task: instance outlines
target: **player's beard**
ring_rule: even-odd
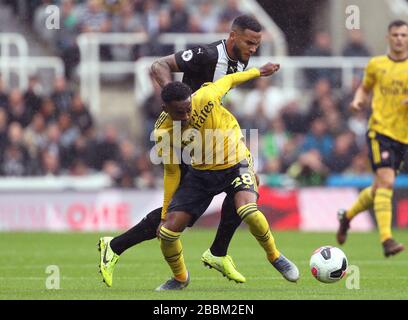
[[[234,54],[238,61],[239,61],[243,63],[247,63],[248,61],[248,59],[246,60],[242,57],[241,52],[238,47],[234,44],[232,48]]]

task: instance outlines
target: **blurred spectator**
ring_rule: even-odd
[[[45,150],[41,153],[41,165],[40,174],[44,176],[56,176],[60,175],[60,162],[59,155],[56,153]]]
[[[347,132],[340,134],[336,137],[333,150],[329,155],[324,161],[326,165],[332,173],[341,173],[351,165],[352,161],[353,155],[358,151],[356,147],[353,143],[353,134],[350,132]]]
[[[267,97],[267,93],[269,85],[269,80],[266,78],[258,78],[255,82],[255,87],[246,96],[243,104],[240,105],[241,109],[241,115],[243,116],[242,123],[242,127],[246,129],[256,128],[263,134],[267,129],[269,124],[267,112],[269,111],[270,107],[269,102]]]
[[[108,32],[111,28],[111,22],[107,13],[104,9],[102,5],[102,0],[87,0],[87,5],[83,13],[81,14],[79,24],[80,22],[80,32]]]
[[[50,98],[45,98],[42,102],[40,112],[44,118],[45,121],[47,125],[57,120],[57,111],[55,107],[55,105],[52,99]]]
[[[61,112],[67,112],[69,111],[71,107],[72,97],[72,93],[68,88],[67,90],[67,86],[65,78],[61,77],[57,77],[54,81],[54,90],[52,94],[51,93],[51,98],[53,101],[58,113]]]
[[[135,147],[130,140],[123,140],[120,144],[119,149],[120,147],[120,156],[119,165],[121,168],[121,174],[120,181],[118,181],[119,185],[124,188],[130,188],[135,187],[135,183],[134,178],[139,174],[137,166],[137,159]]]
[[[25,129],[24,136],[24,142],[28,149],[29,154],[32,159],[38,159],[40,150],[42,150],[46,145],[47,141],[46,126],[44,118],[40,112],[34,115],[32,120],[28,127]]]
[[[308,118],[311,124],[315,118],[316,119],[320,117],[325,117],[334,112],[338,112],[338,108],[337,105],[332,96],[328,95],[323,97],[317,101],[316,108],[310,112],[309,111]]]
[[[26,127],[30,123],[31,119],[31,115],[33,114],[32,110],[28,109],[24,101],[23,97],[21,93],[18,89],[12,89],[9,95],[9,106],[8,113],[9,122],[18,122],[22,127]]]
[[[171,18],[169,12],[166,10],[160,10],[157,17],[157,28],[154,33],[150,33],[150,55],[163,56],[171,54],[173,51],[173,45],[163,45],[158,43],[157,39],[160,34],[170,32],[171,22]]]
[[[342,55],[346,57],[367,57],[371,56],[370,51],[364,42],[363,34],[362,34],[361,30],[354,29],[349,31],[348,36],[348,40],[343,49]],[[361,78],[363,77],[363,69],[353,68],[353,73]]]
[[[314,119],[318,117],[323,116],[323,111],[321,105],[323,99],[327,97],[331,97],[332,96],[332,92],[331,85],[328,79],[324,78],[319,78],[314,85],[313,90],[313,96],[312,101],[309,107],[308,108],[308,120],[310,124]]]
[[[363,34],[362,34],[361,30],[355,29],[354,30],[350,30],[348,34],[348,40],[342,52],[342,55],[348,57],[358,57],[371,56],[371,54],[368,48],[364,42]]]
[[[7,139],[8,123],[8,114],[5,108],[0,108],[0,154],[5,147],[7,143]]]
[[[229,33],[230,31],[232,21],[237,17],[241,15],[242,15],[242,13],[239,9],[239,2],[236,0],[228,0],[225,7],[223,8],[218,17],[218,23],[216,28],[216,32],[223,33]]]
[[[87,135],[89,131],[93,126],[93,119],[91,114],[88,109],[87,109],[80,96],[77,92],[73,97],[72,102],[72,106],[70,112],[71,117],[73,124],[77,126],[83,134]]]
[[[69,174],[73,176],[86,176],[91,174],[95,172],[89,167],[86,164],[83,160],[79,158],[74,160],[69,169]]]
[[[105,167],[105,162],[111,161],[107,164],[108,172],[114,171],[113,170],[114,165],[110,162],[113,162],[117,167],[116,161],[118,158],[119,153],[118,140],[118,133],[117,128],[110,124],[109,124],[104,127],[102,134],[102,137],[100,141],[98,141],[97,148],[97,153],[98,155],[96,164],[96,168],[99,170]]]
[[[61,17],[61,23],[62,27],[57,31],[57,36],[56,45],[59,51],[64,63],[65,71],[65,75],[67,79],[71,78],[74,67],[79,63],[80,53],[76,43],[76,39],[79,32],[79,17],[75,13],[73,0],[62,0]]]
[[[156,187],[154,177],[152,173],[152,165],[151,163],[147,152],[141,152],[139,156],[137,158],[137,162],[136,166],[139,173],[136,177],[136,186],[139,188],[143,188],[143,189]]]
[[[268,173],[273,168],[281,167],[279,160],[278,164],[275,160],[283,153],[285,146],[291,138],[290,133],[286,129],[282,120],[278,117],[271,121],[269,129],[266,133],[262,138],[261,146],[262,154],[265,160],[265,169]]]
[[[215,32],[220,33],[226,33],[230,32],[231,28],[231,22],[228,18],[224,17],[220,17],[218,21],[217,26]]]
[[[95,140],[91,138],[87,137],[83,135],[81,135],[76,138],[73,145],[72,144],[67,154],[67,158],[66,162],[69,168],[73,165],[76,160],[80,160],[82,162],[88,167],[96,169],[97,165],[97,156],[98,158],[97,149],[97,144]]]
[[[121,168],[117,162],[112,160],[108,160],[103,162],[102,171],[112,179],[115,183],[115,185],[120,185],[120,181],[122,174]]]
[[[5,90],[4,80],[2,78],[0,73],[0,109],[7,109],[8,107],[8,96]]]
[[[185,0],[171,0],[170,9],[169,7],[170,20],[170,24],[169,31],[172,32],[179,33],[183,33],[187,32],[188,29],[189,15],[186,5]]]
[[[215,32],[217,25],[217,16],[212,3],[208,1],[204,1],[200,3],[198,11],[198,15],[200,18],[200,25],[204,33],[211,33]]]
[[[324,31],[320,31],[315,34],[314,38],[313,43],[303,54],[305,56],[317,57],[320,56],[332,56],[331,40],[330,35]],[[315,82],[322,78],[326,78],[330,81],[331,85],[335,84],[337,79],[335,74],[334,69],[322,68],[316,68],[312,69],[305,69],[306,85],[313,86]]]
[[[286,172],[293,163],[297,160],[299,152],[297,147],[301,144],[302,140],[302,136],[300,135],[292,135],[290,139],[283,145],[283,150],[282,148],[280,156],[281,164],[281,172]]]
[[[160,29],[159,16],[160,9],[159,8],[159,4],[157,0],[150,0],[148,1],[144,1],[143,4],[143,9],[141,13],[142,17],[142,21],[144,29],[147,33],[150,36],[158,34]],[[168,17],[167,25],[168,26],[163,29],[168,29],[170,24],[170,18]]]
[[[305,153],[311,150],[316,150],[323,156],[321,157],[327,158],[330,154],[332,152],[333,142],[332,138],[327,133],[327,125],[323,118],[316,118],[311,125],[310,132],[306,136],[303,144],[300,149],[301,153]]]
[[[72,125],[71,117],[69,113],[65,112],[63,112],[59,114],[58,119],[58,125],[60,129],[61,133],[60,140],[60,145],[65,149],[69,149],[73,144],[80,134],[80,133],[79,129],[75,126]]]
[[[266,116],[265,120],[269,121],[277,117],[284,106],[292,100],[296,98],[296,93],[292,90],[285,90],[279,87],[272,86],[269,79],[265,77],[263,77],[256,79],[254,88],[246,96],[242,108],[243,115],[248,119],[252,117],[256,120],[261,120],[260,114]],[[259,126],[253,123],[253,127],[257,127]]]
[[[366,175],[367,173],[371,173],[371,168],[370,164],[368,160],[367,151],[363,151],[353,155],[352,161],[350,167],[345,170],[344,172],[345,174],[354,175]]]
[[[101,0],[88,0],[87,5],[84,11],[80,17],[79,25],[81,33],[88,32],[96,32],[103,33],[107,32],[111,30],[111,21],[107,13],[103,8]],[[102,60],[112,60],[112,57],[109,45],[100,45],[100,55]]]
[[[220,16],[220,20],[223,21],[227,21],[232,22],[234,19],[242,14],[241,10],[239,8],[239,4],[238,0],[227,0],[227,3],[224,9],[221,11]]]
[[[54,123],[49,124],[47,128],[47,139],[46,144],[43,150],[41,151],[51,154],[55,155],[55,158],[59,160],[62,152],[60,142],[61,132],[59,127],[57,123],[53,122]]]
[[[285,106],[282,110],[281,115],[287,129],[290,133],[304,133],[308,130],[308,125],[307,116],[302,113],[299,106],[297,102],[293,101]]]
[[[324,121],[327,123],[329,135],[333,136],[337,136],[343,132],[347,129],[347,124],[344,120],[339,112],[335,109],[330,112],[325,113],[324,117]]]
[[[191,33],[203,33],[204,31],[201,25],[201,20],[199,16],[197,15],[190,15],[189,18],[188,22],[188,26],[186,32]]]
[[[264,168],[262,171],[267,173],[268,175],[268,179],[267,184],[271,186],[282,186],[282,174],[280,173],[282,168],[281,164],[281,160],[278,158],[272,158],[267,160],[268,161],[264,164]]]
[[[105,11],[111,16],[119,13],[123,7],[133,0],[102,0],[102,4]],[[132,4],[132,10],[133,8],[133,2]]]
[[[30,112],[30,118],[32,118],[34,114],[39,112],[40,110],[41,105],[42,101],[41,95],[42,93],[42,89],[37,77],[33,76],[29,78],[28,88],[24,94],[24,102]]]
[[[135,14],[134,9],[134,3],[128,0],[123,2],[120,8],[119,13],[114,16],[112,20],[112,32],[122,33],[129,32],[144,33],[145,31],[140,17]],[[120,60],[131,61],[136,60],[140,55],[140,45],[130,46],[132,45],[115,45],[111,48],[115,57]]]
[[[313,149],[300,155],[297,161],[292,164],[288,169],[287,174],[291,177],[296,180],[298,186],[315,186],[323,184],[329,172],[327,168],[323,163],[321,155],[317,149]]]
[[[56,44],[58,49],[62,52],[66,50],[76,46],[76,38],[78,34],[79,21],[74,9],[74,0],[62,0],[60,8],[61,10],[61,27],[58,31]]]
[[[7,143],[1,155],[1,161],[0,174],[7,176],[22,176],[29,175],[31,167],[30,164],[30,158],[27,149],[23,143],[23,129],[20,123],[16,122],[11,122],[8,130]]]

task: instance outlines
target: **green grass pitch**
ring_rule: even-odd
[[[204,268],[199,257],[210,246],[216,230],[208,229],[192,229],[186,231],[182,237],[186,262],[191,275],[191,283],[187,289],[177,292],[153,292],[155,288],[170,277],[170,270],[161,255],[158,241],[154,239],[132,248],[123,254],[115,270],[113,288],[108,288],[102,283],[98,268],[99,253],[96,248],[96,243],[102,234],[92,233],[0,233],[0,249],[2,260],[0,267],[0,299],[130,299],[145,300],[176,299],[180,300],[201,299],[205,300],[284,299],[408,299],[408,251],[387,259],[383,257],[377,233],[351,233],[347,243],[343,248],[349,260],[349,264],[358,266],[360,273],[359,289],[346,289],[347,278],[333,284],[322,284],[313,278],[308,267],[310,256],[313,250],[322,245],[335,245],[334,233],[273,232],[280,250],[298,265],[301,273],[301,280],[296,284],[287,282],[280,275],[266,260],[262,250],[246,229],[239,229],[230,245],[230,252],[239,270],[247,277],[246,284],[237,284],[222,277],[216,270]],[[50,265],[58,266],[60,274],[60,290],[46,290],[47,268]],[[408,231],[395,232],[395,238],[408,245]]]

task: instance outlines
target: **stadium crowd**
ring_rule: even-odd
[[[154,186],[153,172],[148,156],[130,140],[122,137],[117,128],[109,124],[98,131],[95,127],[93,118],[77,92],[70,91],[64,78],[55,79],[54,89],[50,96],[41,95],[37,80],[34,76],[30,81],[27,91],[22,92],[16,88],[6,92],[0,78],[0,175],[5,176],[24,176],[65,175],[82,176],[98,172],[103,172],[107,174],[121,187],[149,187]]]
[[[154,91],[141,106],[146,134],[142,141],[135,143],[111,124],[98,129],[93,118],[77,92],[71,90],[70,81],[74,67],[78,62],[79,56],[75,41],[80,32],[145,32],[152,40],[146,45],[131,48],[117,47],[101,47],[101,58],[106,59],[121,59],[136,60],[139,56],[152,55],[160,56],[172,53],[173,48],[159,46],[154,40],[158,34],[165,32],[228,32],[232,20],[241,13],[236,0],[228,0],[223,8],[211,2],[203,1],[194,6],[183,0],[162,1],[156,0],[112,1],[89,0],[85,1],[62,0],[58,1],[44,0],[33,9],[32,26],[36,31],[45,18],[46,5],[56,3],[62,10],[62,27],[58,34],[39,32],[43,39],[56,48],[64,61],[66,68],[66,78],[55,79],[53,93],[48,96],[42,95],[36,76],[31,78],[26,92],[5,88],[0,79],[0,172],[1,176],[82,175],[98,172],[105,172],[121,187],[151,188],[159,185],[160,168],[152,165],[149,157],[150,133],[161,110],[160,87],[156,85]],[[284,89],[264,78],[256,79],[251,88],[237,89],[227,95],[226,104],[237,117],[243,129],[257,128],[260,132],[258,162],[258,171],[268,176],[268,183],[274,185],[284,185],[288,179],[297,185],[322,185],[330,174],[347,173],[357,175],[365,174],[370,172],[365,139],[370,108],[352,115],[347,108],[361,79],[361,73],[356,72],[351,91],[343,92],[338,89],[338,78],[335,72],[324,69],[304,71],[304,78],[309,87],[298,91]],[[331,38],[326,32],[317,32],[314,40],[304,54],[310,56],[332,56]],[[344,56],[369,56],[370,52],[360,31],[354,31],[342,52]],[[402,172],[408,172],[406,165]]]

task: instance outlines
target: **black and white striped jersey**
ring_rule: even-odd
[[[188,85],[192,88],[193,92],[199,89],[204,82],[213,82],[225,75],[237,72],[238,71],[244,71],[247,65],[239,61],[234,60],[229,57],[226,48],[226,40],[221,40],[207,45],[197,46],[193,48],[178,52],[175,55],[176,61],[179,68],[184,74],[183,77],[182,82]]]

